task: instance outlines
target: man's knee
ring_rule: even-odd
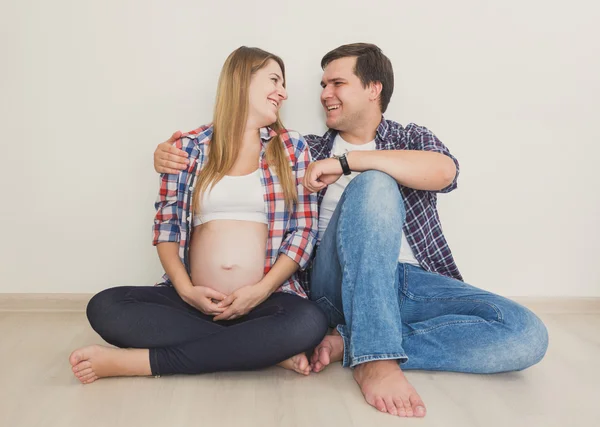
[[[370,194],[375,193],[390,194],[388,193],[398,191],[398,185],[394,178],[383,172],[374,170],[370,170],[361,173],[348,184],[346,191],[354,193],[366,193]]]
[[[403,221],[405,217],[405,209],[404,202],[397,183],[394,178],[387,174],[379,171],[370,170],[362,173],[351,181],[346,188],[343,195],[343,201],[344,205],[352,205],[352,211],[365,213],[376,217],[380,216],[385,217],[392,217],[394,213],[400,215]]]
[[[526,308],[522,307],[520,311],[514,316],[512,321],[509,325],[513,333],[511,348],[507,349],[513,364],[513,370],[523,370],[540,362],[545,355],[548,347],[549,340],[547,328],[541,320],[533,313]]]

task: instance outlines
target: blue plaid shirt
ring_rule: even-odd
[[[399,185],[406,206],[406,218],[403,231],[417,260],[425,270],[463,281],[443,233],[437,210],[437,192],[412,189]],[[457,180],[459,173],[459,163],[450,153],[446,146],[428,129],[411,123],[405,127],[396,122],[383,118],[376,132],[375,141],[377,150],[417,150],[438,152],[451,158],[456,166],[456,175],[452,183],[439,192],[446,193],[452,191],[457,187]],[[306,135],[305,139],[309,145],[313,162],[331,157],[334,140],[338,132],[331,129],[322,136],[314,135]],[[302,274],[302,281],[305,288],[309,289],[309,273]],[[326,187],[318,193],[318,203],[319,209],[327,189]]]

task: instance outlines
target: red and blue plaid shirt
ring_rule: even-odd
[[[280,254],[285,254],[300,265],[301,270],[307,266],[317,238],[318,229],[317,194],[308,194],[302,184],[306,169],[311,160],[308,146],[303,137],[296,132],[284,130],[279,133],[297,184],[298,201],[292,214],[287,210],[281,185],[273,169],[268,166],[265,156],[265,150],[268,143],[276,134],[274,130],[267,128],[261,128],[260,135],[262,146],[259,165],[268,223],[268,235],[264,271],[266,275],[274,264]],[[197,176],[207,160],[208,149],[213,130],[212,125],[206,125],[184,135],[174,145],[188,153],[190,161],[188,169],[176,174],[161,174],[160,190],[155,206],[157,211],[154,222],[153,245],[165,242],[179,242],[179,255],[189,274],[189,243],[192,230],[192,195]],[[305,292],[294,273],[278,290],[306,297]],[[172,285],[165,273],[162,285]]]
[[[399,186],[405,203],[406,215],[403,231],[417,260],[425,270],[457,279],[462,281],[462,277],[454,260],[448,244],[443,234],[437,210],[437,192],[418,190]],[[376,131],[375,141],[377,150],[417,150],[438,152],[451,158],[456,166],[456,175],[452,183],[439,192],[446,193],[452,191],[457,187],[457,180],[459,172],[459,164],[456,158],[452,156],[446,146],[428,129],[411,123],[405,127],[396,122],[383,118]],[[314,161],[330,158],[337,131],[331,129],[322,136],[306,134],[305,138],[310,147],[312,157]],[[326,187],[318,193],[318,201],[319,207],[328,188]],[[301,274],[303,283],[308,283],[308,274]]]

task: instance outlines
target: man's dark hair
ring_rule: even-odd
[[[366,88],[370,83],[379,82],[382,84],[382,90],[380,96],[380,101],[381,113],[385,112],[392,96],[394,84],[394,76],[391,61],[385,56],[380,48],[373,44],[363,43],[355,43],[341,46],[327,53],[321,60],[321,66],[323,70],[331,62],[335,60],[347,57],[357,57],[354,73],[361,81],[362,85]]]

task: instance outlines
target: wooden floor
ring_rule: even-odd
[[[144,426],[245,426],[277,427],[358,426],[362,427],[410,425],[455,427],[562,426],[600,426],[600,314],[538,313],[549,329],[550,345],[547,356],[540,364],[522,372],[492,375],[471,375],[447,373],[407,372],[408,377],[420,393],[428,408],[428,416],[422,420],[406,420],[379,413],[364,402],[349,370],[334,365],[321,373],[305,377],[277,368],[254,372],[154,378],[125,378],[103,379],[84,387],[72,376],[67,358],[73,348],[103,341],[91,330],[82,312],[0,312],[0,426],[12,427],[23,426]]]

